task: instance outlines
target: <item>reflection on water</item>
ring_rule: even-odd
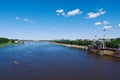
[[[10,46],[2,48],[0,48],[0,80],[120,80],[120,59],[118,58],[109,57],[105,56],[99,56],[95,54],[91,54],[87,53],[87,51],[71,48],[66,47],[50,43],[44,42],[37,43],[36,41],[35,43],[31,42],[33,43],[28,43]]]

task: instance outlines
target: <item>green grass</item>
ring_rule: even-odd
[[[0,48],[3,47],[13,45],[14,43],[7,42],[9,43],[0,44]]]

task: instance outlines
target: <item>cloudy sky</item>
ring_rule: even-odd
[[[35,40],[54,39],[93,39],[95,34],[96,36],[97,34],[97,38],[102,38],[103,36],[103,30],[106,30],[106,38],[113,38],[120,37],[120,7],[119,5],[120,1],[118,0],[1,0],[0,5],[0,36],[3,37],[13,38],[20,39],[31,39]]]

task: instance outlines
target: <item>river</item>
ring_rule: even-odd
[[[73,48],[71,48],[55,44],[47,42],[31,42],[29,43],[21,44],[11,45],[13,46],[8,46],[1,48],[0,49],[0,80],[120,80],[120,59],[118,58],[109,57],[105,56],[102,56],[94,54],[87,53],[87,51]],[[17,63],[17,64],[15,63],[16,61]]]

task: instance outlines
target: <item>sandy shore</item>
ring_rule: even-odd
[[[87,46],[82,46],[69,44],[58,43],[54,43],[56,44],[68,47],[76,48],[81,49],[87,50]]]

